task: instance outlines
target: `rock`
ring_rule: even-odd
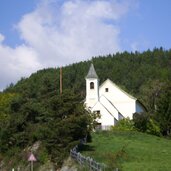
[[[77,171],[78,169],[76,164],[70,157],[66,160],[65,160],[63,165],[61,169],[59,170],[62,171]]]

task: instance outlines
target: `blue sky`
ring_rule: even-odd
[[[171,0],[30,0],[26,1],[20,0],[0,0],[0,85],[0,91],[12,82],[16,82],[22,77],[28,77],[31,73],[43,68],[62,66],[89,59],[93,56],[104,55],[111,53],[126,51],[142,51],[156,47],[162,47],[165,49],[170,49],[171,45]]]
[[[8,44],[8,45],[13,47],[20,43],[19,35],[17,31],[15,29],[15,24],[16,24],[20,21],[22,16],[25,14],[30,12],[36,8],[36,1],[34,0],[25,1],[21,0],[13,0],[15,1],[7,0],[0,0],[0,22],[1,20],[0,29],[0,33],[4,35],[5,35],[6,39],[5,39],[4,43]]]
[[[130,43],[136,41],[139,45],[136,50],[142,51],[148,49],[152,49],[155,47],[159,47],[161,46],[167,49],[170,49],[171,45],[171,36],[170,32],[171,28],[171,23],[169,22],[171,19],[171,1],[169,0],[141,0],[140,2],[139,0],[139,5],[138,9],[134,12],[129,13],[124,20],[121,21],[122,35],[120,36],[128,38]],[[131,51],[130,47],[126,46],[123,45],[125,49]],[[142,43],[141,45],[139,44]]]

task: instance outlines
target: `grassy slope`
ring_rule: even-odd
[[[89,150],[82,152],[86,155],[90,156],[98,161],[109,165],[110,164],[112,159],[111,154],[115,154],[119,151],[124,147],[125,147],[126,155],[124,156],[122,162],[120,159],[120,165],[123,171],[170,171],[171,169],[171,140],[169,140],[150,135],[145,134],[136,132],[103,132],[99,133],[94,133],[93,135],[93,139],[92,143],[89,143]]]

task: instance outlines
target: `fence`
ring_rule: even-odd
[[[95,161],[95,160],[90,157],[86,157],[84,156],[79,152],[78,151],[78,145],[77,145],[72,149],[70,150],[70,154],[71,158],[72,158],[76,161],[81,165],[86,167],[86,166],[90,169],[88,170],[95,171],[104,171],[108,169],[108,166],[102,163],[99,163]],[[82,144],[82,145],[87,143],[87,137],[84,138],[80,140],[80,144]],[[119,171],[119,169],[117,168],[115,168],[114,171]]]
[[[75,148],[70,151],[70,156],[75,160],[81,165],[87,166],[89,169],[89,170],[96,171],[105,171],[106,165],[104,164],[99,163],[92,159],[93,158],[83,156],[83,155],[75,150]]]

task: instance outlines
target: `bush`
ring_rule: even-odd
[[[150,113],[146,113],[138,114],[140,113],[136,113],[133,115],[133,119],[135,127],[138,131],[144,132],[154,135],[160,136],[161,134],[161,130],[159,124],[153,119],[152,115],[148,114]]]
[[[137,130],[142,132],[146,132],[147,128],[147,124],[150,117],[148,113],[144,112],[145,113],[136,113],[133,115],[133,119],[134,125]]]
[[[126,131],[130,131],[134,130],[134,124],[133,120],[131,120],[128,118],[124,118],[120,120],[119,120],[116,125],[112,127],[112,130],[117,130]]]
[[[148,123],[147,124],[147,131],[146,132],[153,135],[161,136],[161,132],[160,134],[161,131],[159,125],[157,124],[158,123],[153,120],[153,119],[149,119]]]

